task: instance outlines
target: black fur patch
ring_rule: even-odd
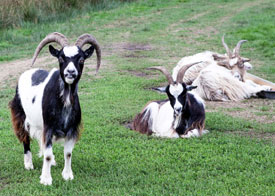
[[[45,70],[36,70],[38,71],[34,72],[31,79],[32,79],[32,86],[34,86],[38,85],[44,81],[47,77],[49,73]]]
[[[55,71],[46,86],[44,92],[45,95],[42,100],[42,109],[43,119],[45,124],[44,131],[44,141],[47,147],[52,146],[52,138],[54,135],[57,139],[65,137],[69,139],[77,139],[79,135],[79,128],[81,120],[81,111],[78,97],[77,92],[77,88],[76,84],[72,84],[69,89],[69,87],[67,84],[61,85],[62,81],[59,71]],[[69,115],[64,115],[69,108],[66,108],[64,105],[63,96],[60,96],[60,92],[64,92],[62,93],[66,95],[70,94],[72,103],[70,110]]]
[[[179,135],[186,134],[187,134],[187,132],[193,129],[198,129],[200,133],[204,129],[205,117],[205,111],[204,106],[195,99],[194,95],[187,93],[187,95],[186,106],[182,113],[182,117],[181,121],[179,125],[176,129],[176,131]]]

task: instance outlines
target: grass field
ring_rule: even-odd
[[[164,96],[148,89],[154,86],[162,85],[167,81],[161,74],[144,69],[156,65],[163,65],[171,70],[182,57],[207,50],[225,53],[221,43],[222,34],[226,34],[225,40],[232,49],[240,39],[248,39],[247,43],[243,44],[241,51],[242,56],[251,58],[254,66],[252,73],[275,82],[275,22],[275,2],[271,0],[236,0],[232,1],[209,0],[205,1],[193,0],[141,0],[130,3],[126,3],[115,9],[80,13],[65,21],[38,24],[25,23],[23,27],[0,31],[0,64],[1,72],[12,70],[11,74],[2,74],[0,90],[0,195],[7,196],[12,195],[275,195],[275,102],[270,100],[251,99],[236,103],[219,103],[207,102],[206,127],[211,132],[201,138],[189,139],[163,139],[145,136],[127,129],[124,125],[130,121],[148,101],[167,98]],[[31,145],[35,170],[25,171],[23,161],[23,147],[13,134],[8,106],[8,102],[14,97],[16,81],[20,73],[29,68],[28,63],[38,43],[43,37],[54,30],[66,35],[73,43],[80,34],[87,33],[93,34],[102,46],[103,67],[95,77],[95,56],[86,62],[84,74],[79,84],[79,93],[82,110],[84,129],[80,140],[73,151],[72,164],[75,180],[68,182],[63,180],[61,174],[63,167],[63,146],[54,144],[54,154],[58,165],[52,168],[53,186],[42,186],[39,182],[43,160],[37,156],[39,146],[35,140]],[[58,65],[50,56],[45,69],[49,69]],[[19,60],[26,63],[16,71],[14,67]],[[46,47],[40,57],[49,56]],[[42,67],[38,63],[33,67]]]

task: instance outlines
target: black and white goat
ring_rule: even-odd
[[[155,69],[161,71],[166,77],[169,83],[165,90],[168,96],[169,100],[155,101],[149,102],[142,111],[135,118],[131,126],[132,129],[140,132],[145,134],[157,136],[161,137],[176,138],[180,137],[184,138],[197,137],[208,132],[207,130],[204,130],[205,120],[205,110],[204,101],[198,96],[190,91],[197,87],[188,85],[181,81],[187,69],[197,63],[193,63],[186,66],[179,71],[175,82],[172,77],[166,69],[162,67],[153,67],[150,69]]]
[[[54,141],[64,139],[64,155],[65,163],[62,175],[65,180],[71,180],[74,178],[71,166],[72,151],[80,133],[81,115],[81,110],[77,93],[78,89],[78,83],[81,77],[84,65],[84,61],[92,55],[95,48],[97,55],[97,66],[96,73],[100,69],[101,53],[100,47],[96,40],[92,35],[84,34],[78,38],[77,42],[73,46],[69,46],[67,38],[60,33],[55,32],[50,34],[43,39],[38,46],[35,51],[32,64],[34,63],[39,53],[46,44],[53,42],[58,43],[62,47],[61,51],[50,45],[49,50],[52,55],[58,59],[59,63],[59,70],[55,68],[49,72],[41,69],[32,69],[25,72],[20,76],[16,90],[15,97],[10,101],[9,105],[11,110],[12,120],[14,131],[19,140],[23,143],[24,149],[24,165],[27,170],[33,169],[32,156],[30,148],[30,138],[36,138],[40,145],[40,156],[44,155],[42,173],[40,177],[40,183],[46,185],[52,185],[51,166],[56,164],[54,158],[52,147]],[[91,45],[87,50],[83,51],[82,48],[86,43]]]

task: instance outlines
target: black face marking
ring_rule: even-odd
[[[37,71],[33,73],[31,80],[32,80],[32,86],[34,86],[38,85],[44,81],[47,77],[49,73],[45,70],[37,70]]]
[[[36,97],[35,95],[32,100],[33,105],[34,104]]]

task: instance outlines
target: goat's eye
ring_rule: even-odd
[[[239,69],[240,68],[243,68],[245,66],[243,65],[245,64],[242,63],[238,64]]]
[[[64,59],[61,57],[58,58],[59,62],[60,63],[62,63],[60,64],[64,63]]]
[[[79,62],[79,64],[84,64],[84,59],[80,59]]]

